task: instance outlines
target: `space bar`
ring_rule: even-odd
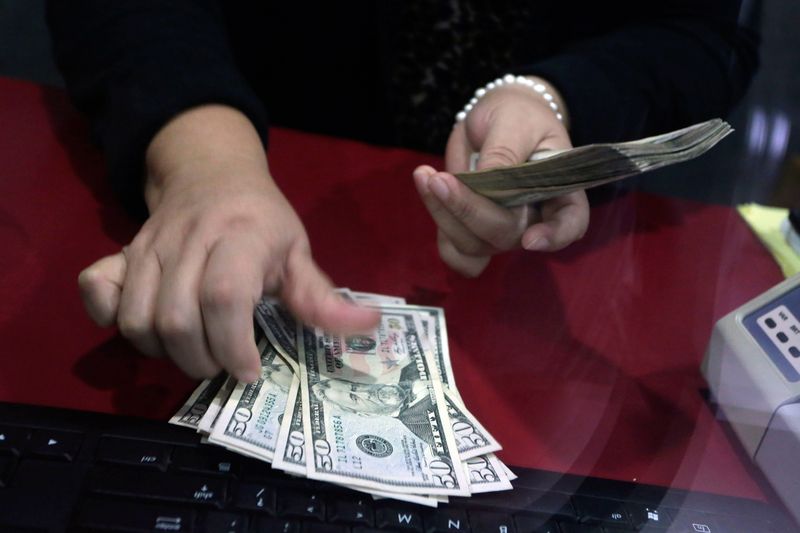
[[[106,531],[144,532],[161,531],[167,531],[175,533],[191,533],[193,529],[194,517],[194,512],[190,510],[172,508],[161,505],[152,505],[135,502],[126,502],[87,500],[82,504],[77,516],[77,526],[82,529]]]
[[[106,467],[97,467],[90,472],[89,479],[89,490],[94,493],[128,497],[140,499],[157,500],[221,506],[226,497],[227,481],[216,477],[196,475],[177,475],[173,473],[130,471],[125,469]]]

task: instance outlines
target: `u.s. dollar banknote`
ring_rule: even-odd
[[[446,404],[454,437],[461,461],[503,449],[493,436],[486,430],[453,393],[446,389],[445,394]]]
[[[238,382],[233,376],[228,376],[214,398],[209,405],[205,413],[200,419],[197,428],[198,432],[206,435],[210,433],[214,424],[223,408]]]
[[[467,409],[456,388],[454,375],[450,358],[444,310],[440,307],[426,306],[400,306],[383,304],[379,307],[385,312],[397,311],[401,312],[416,311],[419,315],[424,327],[425,335],[436,363],[436,368],[440,379],[445,386],[444,391],[458,451],[462,461],[481,455],[501,450],[500,444]]]
[[[513,487],[506,472],[506,468],[498,458],[493,454],[487,454],[468,459],[464,462],[468,475],[471,493],[477,493],[492,492],[512,489]]]
[[[374,306],[386,311],[408,312],[413,311],[418,313],[422,322],[424,334],[433,356],[439,377],[444,386],[454,392],[458,396],[454,375],[450,359],[447,332],[444,309],[440,307],[429,306],[401,305],[380,303]]]
[[[296,374],[298,370],[297,363],[298,359],[297,348],[297,324],[293,316],[281,305],[275,300],[264,298],[257,305],[255,311],[256,320],[269,341],[292,368]]]
[[[173,424],[197,429],[201,420],[206,414],[210,406],[228,378],[227,374],[222,373],[211,379],[206,379],[199,385],[169,422]]]
[[[292,371],[267,339],[262,339],[258,346],[261,357],[261,376],[255,383],[238,382],[210,431],[209,441],[268,461],[272,461],[286,404],[290,386],[294,377]]]
[[[403,297],[358,291],[352,291],[348,289],[338,289],[343,296],[355,302],[360,302],[368,304],[382,304],[405,305],[406,301]]]
[[[291,473],[299,475],[306,475],[307,469],[302,401],[300,393],[300,379],[296,375],[291,384],[283,417],[283,422],[280,428],[273,461],[273,467]]]
[[[371,334],[343,336],[305,328],[300,346],[300,378],[308,477],[383,491],[451,495],[468,495],[469,488],[452,431],[441,382],[430,349],[424,339],[424,328],[417,312],[382,308],[380,324]]]

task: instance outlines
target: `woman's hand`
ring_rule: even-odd
[[[589,208],[585,193],[581,191],[544,201],[536,207],[528,206],[505,208],[474,192],[451,174],[469,170],[470,157],[475,152],[479,153],[478,170],[523,163],[536,151],[572,148],[567,131],[541,95],[522,85],[508,84],[488,92],[474,107],[465,119],[455,126],[449,138],[445,154],[446,172],[438,172],[430,166],[419,166],[413,173],[418,192],[438,227],[438,245],[441,258],[447,265],[466,276],[476,276],[484,270],[494,254],[521,247],[528,250],[541,251],[558,250],[581,238],[588,227]],[[548,91],[555,95],[566,118],[564,105],[553,89]]]
[[[335,331],[360,331],[373,326],[378,316],[372,311],[344,302],[334,291],[331,284],[312,259],[308,238],[299,218],[271,179],[264,150],[251,123],[237,111],[221,106],[206,106],[184,113],[169,123],[153,140],[147,152],[148,177],[144,194],[152,215],[123,252],[100,260],[82,272],[78,282],[89,315],[102,326],[117,323],[121,332],[142,352],[152,356],[167,354],[191,377],[213,377],[222,367],[238,379],[253,382],[260,374],[260,359],[254,342],[253,309],[263,294],[277,294],[300,320]]]

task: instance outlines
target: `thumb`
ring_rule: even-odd
[[[287,262],[287,272],[282,286],[281,298],[296,317],[301,321],[328,331],[344,333],[365,331],[375,327],[379,319],[378,311],[366,308],[347,301],[334,291],[334,287],[325,274],[321,271],[307,251],[291,252]]]
[[[127,262],[123,251],[119,253],[102,258],[85,269],[79,274],[78,283],[85,309],[94,322],[101,326],[109,326],[116,322],[121,293],[126,273]]]
[[[475,170],[482,170],[499,167],[503,167],[520,164],[526,161],[537,145],[539,141],[527,125],[518,118],[508,117],[504,120],[496,120],[491,125],[483,143],[480,148],[479,158]]]

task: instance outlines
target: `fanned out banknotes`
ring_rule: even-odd
[[[566,150],[539,152],[528,162],[520,165],[455,174],[459,179],[473,190],[501,205],[509,207],[521,205],[612,182],[648,171],[676,163],[690,160],[706,152],[732,131],[731,125],[720,119],[714,119],[679,130],[648,138],[627,142],[589,145]]]
[[[256,308],[257,341],[262,367],[260,380],[248,385],[223,374],[201,383],[170,422],[195,429],[206,436],[207,442],[271,463],[273,467],[295,475],[335,483],[382,498],[390,498],[433,506],[454,496],[511,489],[514,475],[494,454],[502,447],[467,409],[456,387],[450,362],[444,313],[441,308],[407,305],[402,298],[342,290],[343,296],[381,310],[381,321],[372,333],[346,336],[333,334],[298,323],[279,303],[264,299]]]

